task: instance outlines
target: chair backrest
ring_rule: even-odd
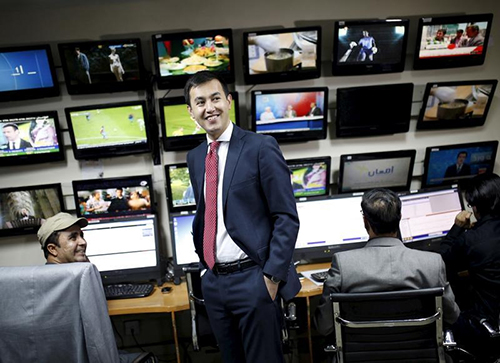
[[[380,361],[425,363],[445,362],[442,335],[442,303],[443,287],[426,289],[390,292],[362,293],[334,293],[330,295],[333,311],[337,357],[337,362],[376,362]]]
[[[108,313],[100,275],[95,266],[89,263],[72,263],[68,264],[21,267],[0,267],[0,289],[2,296],[0,300],[0,362],[39,362],[111,363],[119,362],[118,352]]]

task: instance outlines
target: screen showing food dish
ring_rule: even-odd
[[[298,198],[320,196],[328,195],[329,190],[331,157],[325,156],[326,157],[311,158],[295,159],[286,161],[290,170],[291,180],[295,197]]]
[[[67,88],[69,94],[101,93],[137,90],[146,88],[146,76],[143,63],[141,43],[139,39],[109,40],[60,44],[58,45]]]
[[[165,171],[166,175],[169,209],[171,212],[175,212],[187,210],[196,210],[196,204],[193,189],[190,181],[189,170],[186,162],[178,164],[165,165]]]
[[[31,46],[0,48],[0,101],[9,101],[47,97],[55,96],[59,95],[59,88],[56,75],[51,52],[49,45],[39,45],[35,46]]]
[[[367,136],[407,132],[409,128],[411,113],[413,90],[413,83],[404,83],[400,84],[346,88],[337,88],[337,112],[336,129],[337,137],[352,136]]]
[[[335,23],[334,40],[334,52],[333,75],[348,75],[399,72],[404,70],[409,24],[409,20],[397,19],[389,19],[385,20],[345,21],[338,21]]]
[[[290,81],[313,78],[319,78],[321,69],[321,27],[311,27],[309,28],[299,28],[279,29],[244,33],[243,37],[244,43],[245,82],[249,84]]]
[[[65,109],[66,117],[72,142],[73,151],[76,159],[88,159],[133,154],[149,151],[146,103],[143,100],[122,103],[86,106]]]
[[[64,149],[61,143],[62,137],[59,127],[58,116],[56,111],[49,111],[45,112],[41,112],[22,114],[0,115],[0,127],[2,132],[0,134],[0,166],[11,166],[64,160]]]
[[[163,98],[159,100],[160,111],[164,149],[167,151],[178,150],[189,150],[199,145],[202,141],[206,140],[206,132],[197,122],[192,119],[187,108],[184,97],[174,97],[170,98]],[[230,120],[235,124],[239,126],[239,105],[237,92],[231,92],[232,104],[229,113]]]
[[[422,108],[419,117],[417,125],[417,129],[453,128],[464,127],[480,126],[484,125],[494,94],[498,81],[496,80],[483,80],[481,81],[471,81],[428,83],[424,95]]]
[[[43,222],[48,218],[64,210],[62,191],[61,184],[49,184],[47,185],[42,185],[0,189],[0,237],[24,234],[35,234]]]
[[[470,179],[479,174],[488,173],[493,173],[498,145],[498,141],[489,141],[485,142],[428,147],[426,153],[424,164],[424,172],[422,180],[422,187],[427,187],[450,184],[454,184],[458,182],[465,183]]]
[[[234,69],[232,39],[232,29],[220,29],[218,30],[213,30],[167,34],[161,34],[153,35],[152,39],[154,51],[154,58],[158,85],[159,89],[182,88],[189,77],[193,74],[203,70],[216,72],[222,76],[227,83],[234,83]]]
[[[252,131],[273,136],[279,141],[300,141],[326,139],[327,126],[328,88],[324,87],[314,88],[286,89],[272,90],[252,91]]]
[[[426,69],[471,66],[483,64],[486,54],[489,36],[492,24],[493,14],[479,14],[475,15],[468,15],[447,17],[427,18],[421,18],[419,21],[418,34],[414,62],[414,69]]]

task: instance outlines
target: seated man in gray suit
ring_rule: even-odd
[[[374,189],[364,194],[361,202],[364,224],[370,238],[364,248],[341,252],[334,254],[328,278],[325,282],[322,296],[315,314],[316,325],[319,332],[324,335],[330,335],[333,331],[332,305],[329,299],[330,293],[356,293],[406,290],[437,287],[445,287],[443,300],[444,312],[444,321],[449,324],[453,324],[458,318],[460,311],[455,301],[454,295],[446,278],[444,262],[439,254],[421,251],[408,248],[397,238],[401,216],[401,202],[399,198],[394,192],[384,189]]]

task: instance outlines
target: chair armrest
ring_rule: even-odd
[[[491,338],[496,338],[500,337],[500,333],[499,331],[494,329],[492,325],[485,319],[481,319],[480,323],[486,330]]]
[[[197,297],[191,292],[189,294],[189,299],[193,301],[197,304],[201,305],[205,305],[204,300],[205,299],[201,299]]]

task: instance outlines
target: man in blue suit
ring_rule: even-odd
[[[286,300],[293,298],[301,288],[292,260],[299,224],[288,168],[274,138],[242,130],[230,121],[229,116],[232,100],[226,84],[214,72],[198,72],[188,80],[184,90],[188,110],[191,116],[207,133],[207,141],[188,153],[187,160],[197,207],[197,212],[193,224],[193,236],[196,251],[200,257],[202,272],[202,289],[211,325],[220,348],[224,362],[284,362],[281,344],[282,315],[276,298],[278,294]]]

